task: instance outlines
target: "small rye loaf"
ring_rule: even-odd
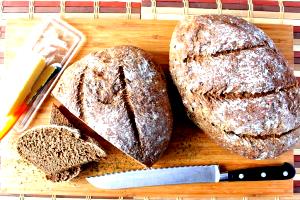
[[[170,139],[172,128],[172,115],[166,87],[166,83],[163,71],[159,66],[155,64],[147,53],[141,49],[131,46],[116,46],[118,47],[109,48],[102,51],[92,53],[67,68],[51,94],[59,101],[75,116],[80,119],[100,135],[116,147],[145,165],[150,166],[159,158],[166,148]]]
[[[81,165],[94,161],[98,161],[100,158],[105,156],[105,152],[99,147],[93,143],[87,142],[82,139],[78,130],[64,126],[50,125],[43,125],[45,126],[40,126],[27,130],[19,139],[17,145],[17,151],[21,157],[27,160],[45,173],[47,179],[56,182],[70,180],[79,174]]]
[[[226,15],[203,15],[187,19],[178,24],[173,34],[170,45],[170,71],[174,82],[178,89],[190,118],[200,127],[215,141],[220,145],[240,155],[253,159],[264,159],[276,157],[298,142],[300,134],[300,91],[292,70],[287,66],[287,62],[278,51],[273,42],[264,32],[252,24],[240,18]]]

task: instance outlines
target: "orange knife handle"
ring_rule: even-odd
[[[1,128],[0,133],[0,141],[4,138],[11,129],[16,122],[17,121],[17,117],[15,116],[8,116],[3,128]]]
[[[5,117],[5,118],[1,124],[2,127],[0,127],[0,141],[2,140],[13,127],[15,123],[16,123],[18,119],[28,107],[24,102],[20,107],[15,113]]]

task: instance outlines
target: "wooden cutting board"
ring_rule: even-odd
[[[108,157],[99,163],[83,171],[80,176],[69,182],[61,183],[52,183],[46,180],[41,172],[34,167],[19,158],[15,149],[15,143],[19,134],[12,132],[1,143],[1,193],[23,194],[74,195],[84,196],[88,195],[105,197],[110,196],[120,196],[124,197],[139,196],[174,196],[178,197],[197,196],[240,196],[267,195],[276,196],[293,194],[293,180],[284,181],[250,182],[199,184],[194,184],[140,188],[121,190],[99,190],[88,184],[84,177],[135,169],[142,169],[143,167],[130,158],[129,158],[106,142],[101,142],[107,152]],[[163,66],[166,71],[168,67],[168,59],[169,41],[173,30],[177,22],[173,21],[110,20],[67,19],[67,21],[86,35],[87,41],[82,50],[75,60],[80,59],[91,51],[116,45],[127,44],[135,45],[144,49],[151,53],[156,61]],[[286,152],[277,159],[271,160],[250,160],[233,154],[219,147],[186,118],[178,115],[183,115],[181,105],[176,103],[179,98],[172,95],[171,100],[176,105],[172,107],[176,116],[174,132],[169,147],[162,157],[153,167],[155,168],[177,166],[219,164],[222,170],[230,170],[248,167],[278,164],[285,161],[293,162],[292,151]],[[41,22],[37,20],[18,20],[8,20],[7,27],[5,61],[7,65],[15,57],[15,52],[26,40],[35,26]],[[293,31],[291,26],[275,25],[258,25],[273,39],[285,57],[293,64],[293,58],[292,45]],[[49,116],[53,99],[49,97],[40,110],[31,126],[49,123]]]

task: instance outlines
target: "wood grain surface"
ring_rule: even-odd
[[[192,197],[199,196],[254,196],[258,195],[277,196],[283,196],[292,195],[293,189],[293,180],[283,181],[251,182],[200,184],[191,184],[170,186],[150,187],[121,190],[99,190],[88,184],[84,177],[135,169],[142,169],[142,166],[103,140],[100,141],[109,156],[98,164],[94,164],[82,172],[79,176],[70,182],[60,183],[52,183],[46,180],[43,174],[33,166],[20,159],[15,150],[15,144],[20,133],[11,132],[1,143],[0,149],[1,155],[0,194],[26,194],[84,196],[89,195],[101,197],[123,196],[121,197],[144,196]],[[248,167],[278,164],[285,161],[293,163],[293,156],[292,151],[286,152],[277,159],[271,160],[250,160],[231,153],[219,147],[185,117],[182,113],[182,108],[170,82],[171,100],[176,117],[172,139],[167,150],[160,160],[153,166],[154,168],[175,166],[198,165],[219,164],[223,171]],[[168,71],[168,54],[170,38],[177,21],[126,20],[99,20],[77,19],[68,19],[67,21],[86,35],[87,41],[82,50],[75,60],[79,59],[92,51],[116,45],[127,44],[138,46],[151,53],[157,63],[161,64],[166,72]],[[5,61],[8,67],[15,56],[16,52],[24,43],[30,34],[41,21],[35,20],[9,20],[7,23]],[[293,39],[293,30],[291,26],[279,25],[258,25],[273,39],[284,56],[288,59],[289,63],[293,63],[292,43]],[[49,116],[53,99],[49,97],[40,110],[31,126],[49,124]]]

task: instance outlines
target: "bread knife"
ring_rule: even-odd
[[[139,170],[95,176],[86,178],[88,182],[98,189],[121,189],[151,186],[183,184],[198,183],[214,183],[222,181],[255,181],[278,180],[285,180],[293,178],[295,175],[295,168],[290,163],[283,163],[282,165],[274,166],[268,166],[242,169],[220,173],[219,167],[218,165],[196,166],[175,167],[167,168],[151,169]]]

